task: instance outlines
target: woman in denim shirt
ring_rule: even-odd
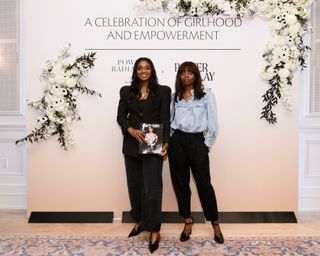
[[[215,193],[211,182],[209,160],[209,150],[217,136],[218,128],[216,105],[213,93],[203,87],[200,72],[196,64],[192,62],[184,62],[180,66],[177,72],[175,86],[175,91],[171,103],[171,136],[169,152],[168,153],[171,177],[179,208],[179,214],[185,218],[185,225],[180,237],[180,241],[185,241],[189,240],[194,221],[191,215],[191,210],[190,201],[191,197],[190,182],[190,168],[194,177],[202,206],[206,220],[211,222],[214,232],[214,240],[218,243],[223,243],[224,239],[219,225],[218,216],[218,208]]]

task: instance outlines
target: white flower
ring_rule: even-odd
[[[59,85],[53,85],[52,87],[51,85],[50,91],[49,89],[51,95],[54,95],[59,96],[63,95],[63,88]]]
[[[191,5],[195,7],[198,7],[199,3],[200,5],[200,0],[191,0]]]
[[[290,76],[290,71],[289,70],[285,68],[281,68],[280,70],[279,68],[278,74],[280,78],[286,78]]]
[[[277,70],[276,70],[274,65],[272,65],[268,68],[267,68],[266,72],[270,74],[271,76],[271,74],[274,75],[277,73]]]
[[[55,123],[57,120],[57,116],[56,115],[52,113],[48,113],[48,117],[51,122]]]
[[[291,46],[295,44],[295,36],[292,34],[288,34],[286,38],[287,38],[287,43],[290,47]]]
[[[288,15],[286,18],[287,24],[290,26],[296,24],[298,21],[296,16],[294,15]]]
[[[77,85],[77,80],[76,79],[71,77],[67,77],[65,81],[65,85],[68,87],[75,87],[76,83]]]
[[[282,13],[282,9],[278,8],[275,8],[272,13],[272,15],[276,16]]]
[[[38,118],[38,122],[41,123],[43,123],[47,121],[49,119],[45,116]]]
[[[65,79],[64,75],[60,74],[58,74],[52,79],[54,79],[54,83],[61,85],[65,84]]]
[[[275,20],[271,22],[270,25],[270,30],[273,31],[277,31],[283,28],[284,27],[284,23],[283,25],[282,23],[277,21],[278,20]]]
[[[65,76],[68,77],[76,77],[80,75],[80,73],[78,69],[74,67],[73,68],[65,72]]]
[[[291,59],[290,61],[285,64],[285,68],[286,68],[291,71],[292,71],[296,70],[299,64],[297,60],[295,59]]]
[[[289,25],[288,31],[290,34],[294,34],[298,33],[301,27],[302,26],[298,23],[295,24],[290,26]]]
[[[76,97],[79,93],[79,91],[75,90],[73,90],[71,94],[72,94],[72,97]]]
[[[59,97],[54,97],[53,99],[52,106],[53,104],[53,109],[56,111],[63,111],[65,108],[65,103],[63,98]]]
[[[263,70],[260,75],[261,75],[261,76],[264,80],[268,80],[272,79],[274,75],[272,74],[274,73],[270,73],[264,70]]]
[[[42,70],[42,78],[48,82],[48,87],[44,92],[44,96],[39,101],[28,101],[28,105],[41,111],[43,115],[42,117],[38,118],[38,122],[41,126],[41,128],[29,134],[24,138],[16,142],[18,143],[23,141],[36,142],[46,139],[53,135],[58,134],[59,138],[58,140],[64,148],[66,150],[70,149],[74,142],[71,127],[73,121],[79,120],[80,116],[78,112],[77,95],[80,91],[82,93],[89,89],[81,85],[84,90],[80,90],[75,86],[93,65],[95,53],[84,54],[82,57],[77,58],[75,62],[66,64],[65,59],[70,55],[69,52],[70,44],[69,46],[64,47],[59,56],[55,59],[47,61],[45,69]],[[101,95],[92,90],[91,94]]]
[[[62,124],[65,122],[65,118],[60,117],[59,119],[58,117],[57,123]]]
[[[297,47],[296,46],[292,46],[291,48],[290,46],[290,57],[296,59],[300,56],[300,53]]]
[[[259,16],[270,20],[269,26],[273,40],[267,43],[264,52],[263,56],[267,64],[266,68],[260,74],[263,79],[268,80],[279,74],[281,87],[285,87],[288,92],[288,82],[290,81],[292,73],[302,62],[301,61],[304,57],[306,49],[303,44],[302,33],[310,30],[307,7],[313,0],[292,0],[288,1],[280,0],[251,0],[245,1],[245,5],[239,7],[238,1],[215,0],[140,0],[140,3],[149,7],[154,3],[154,9],[160,8],[160,2],[173,16],[185,16],[183,15],[199,16],[210,13],[211,15],[214,9],[217,13],[221,12],[225,15],[243,17],[248,17]],[[288,109],[292,109],[292,104],[287,95],[282,98]],[[189,8],[182,7],[187,3],[192,6]]]

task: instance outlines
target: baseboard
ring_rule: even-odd
[[[219,212],[219,219],[220,223],[297,223],[297,220],[295,216],[294,212]],[[162,212],[162,223],[183,223],[184,219],[180,216],[178,212]],[[205,218],[202,212],[192,212],[191,214],[194,219],[196,223],[205,223]],[[122,214],[122,223],[133,223],[134,221],[131,217],[129,211],[124,211]]]
[[[30,217],[28,223],[112,223],[113,221],[114,213],[112,212],[31,212]]]
[[[287,212],[220,212],[219,215],[219,221],[222,223],[297,223],[297,220],[295,215],[294,212],[289,211]]]
[[[31,212],[28,223],[113,223],[114,212]],[[219,219],[220,223],[298,223],[294,212],[219,212]],[[184,219],[180,216],[178,212],[162,212],[162,223],[183,223]],[[205,218],[203,212],[192,212],[191,214],[196,223],[205,223]],[[122,213],[122,223],[133,223],[134,221],[127,210]]]
[[[162,223],[184,223],[184,218],[180,216],[178,212],[162,212]],[[205,219],[203,213],[201,212],[192,212],[192,216],[195,222],[198,223],[205,223]],[[130,212],[126,211],[122,212],[122,223],[132,223],[136,222],[131,218]]]

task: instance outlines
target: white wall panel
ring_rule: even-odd
[[[0,208],[5,209],[26,209],[27,196],[26,191],[26,171],[25,146],[16,146],[15,143],[16,139],[24,136],[25,132],[25,127],[18,125],[0,125]]]
[[[320,203],[319,205],[320,197],[320,129],[309,129],[305,128],[300,130],[300,142],[299,165],[299,211],[320,211]]]

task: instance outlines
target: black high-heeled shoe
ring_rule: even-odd
[[[128,237],[131,237],[139,235],[141,231],[141,224],[137,226],[136,224],[129,234]]]
[[[188,241],[190,238],[190,236],[192,232],[192,228],[191,227],[189,232],[184,232],[187,226],[190,225],[192,226],[194,224],[194,220],[191,216],[191,221],[185,223],[184,229],[181,234],[180,237],[180,241],[183,242]]]
[[[220,233],[216,234],[216,232],[214,235],[214,241],[218,243],[223,244],[224,242],[224,238],[222,232],[221,233],[220,227],[218,222],[214,222],[212,221],[211,223],[213,227],[214,231],[215,231],[214,226],[218,226],[219,228]]]
[[[150,233],[149,244],[149,251],[152,253],[158,249],[160,240],[160,235],[158,232],[158,236],[157,238],[153,243],[152,240],[152,236],[153,232]]]

